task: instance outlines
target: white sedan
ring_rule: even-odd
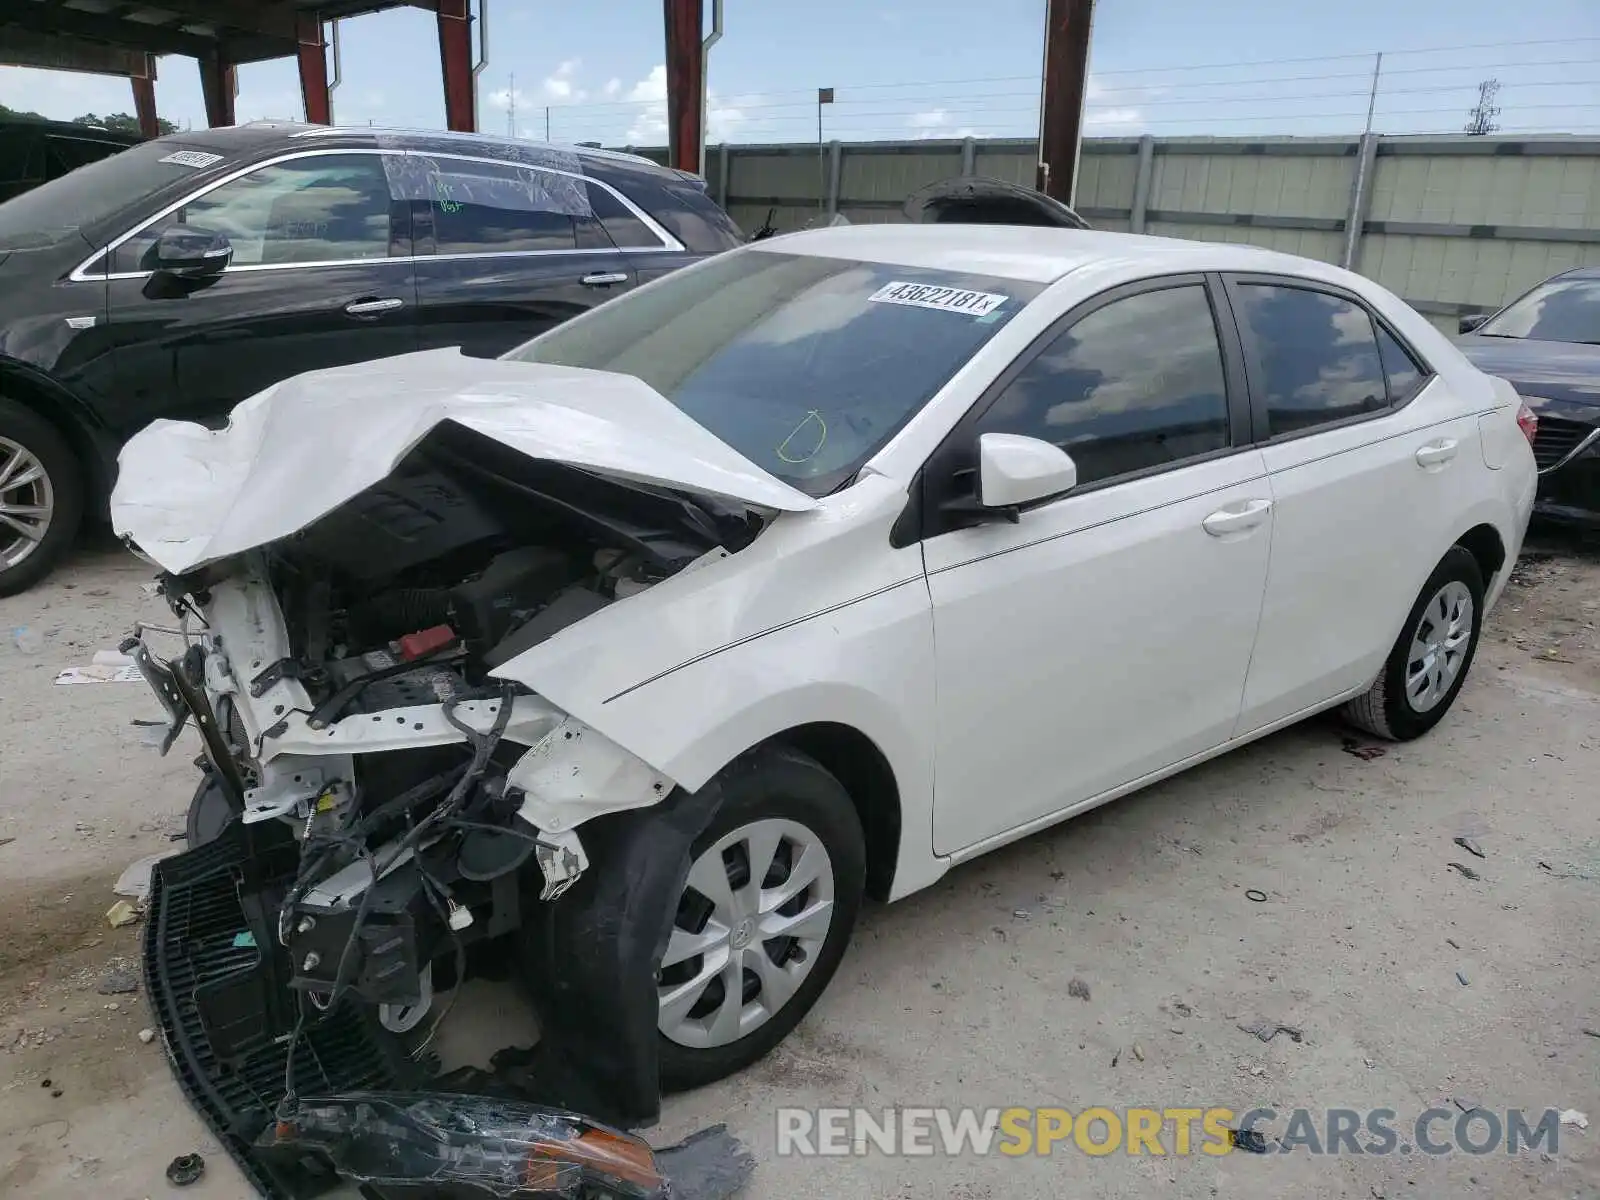
[[[499,937],[537,972],[547,1023],[678,1088],[720,1078],[768,1052],[817,1000],[841,960],[863,897],[901,900],[963,861],[1331,707],[1379,737],[1415,739],[1443,718],[1466,680],[1483,623],[1517,558],[1535,491],[1531,416],[1509,384],[1481,373],[1420,315],[1373,282],[1335,267],[1252,248],[1070,230],[942,225],[831,228],[768,240],[701,263],[589,312],[493,362],[442,350],[296,377],[240,405],[226,431],[161,421],[126,447],[113,506],[117,528],[158,564],[197,647],[170,670],[138,648],[176,723],[198,713],[211,763],[190,818],[196,844],[231,828],[285,827],[301,840],[300,867],[277,920],[301,994],[366,1001],[402,1036],[434,1005],[434,971],[473,938]],[[413,942],[391,962],[360,936],[378,876]]]

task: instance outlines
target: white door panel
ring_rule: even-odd
[[[1253,660],[1238,729],[1240,735],[1364,685],[1376,677],[1423,582],[1458,531],[1451,527],[1481,488],[1477,422],[1449,392],[1446,382],[1436,378],[1411,404],[1392,414],[1263,448],[1274,503],[1272,559]]]
[[[1018,524],[995,523],[933,537],[923,545],[934,612],[937,679],[935,849],[951,854],[1222,743],[1235,726],[1257,624],[1275,515],[1260,452],[1252,450],[1065,498],[1024,514]]]

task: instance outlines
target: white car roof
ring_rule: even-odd
[[[875,224],[829,227],[789,234],[753,244],[750,249],[828,257],[978,274],[1048,284],[1081,267],[1116,262],[1152,268],[1155,272],[1197,270],[1274,271],[1325,278],[1325,264],[1256,247],[1109,232],[1043,227],[964,224]]]

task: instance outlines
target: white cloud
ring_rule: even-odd
[[[574,85],[574,78],[581,65],[581,60],[575,58],[562,61],[551,75],[545,78],[542,84],[543,96],[546,101],[553,104],[577,103],[584,100],[588,93]]]
[[[970,127],[956,125],[949,111],[941,108],[914,114],[909,118],[908,123],[916,132],[916,137],[920,139],[959,139],[976,136],[975,131]]]
[[[1125,129],[1144,125],[1144,116],[1143,111],[1136,107],[1124,107],[1097,109],[1090,107],[1085,114],[1085,129]]]
[[[633,85],[626,95],[626,101],[640,105],[626,132],[625,141],[631,145],[652,145],[665,143],[668,139],[666,67],[658,63],[646,77]],[[746,119],[744,107],[759,102],[760,96],[742,97],[726,102],[712,89],[707,91],[706,141],[712,143],[727,140]]]
[[[527,94],[520,89],[502,88],[489,93],[487,98],[491,106],[503,110],[508,109],[513,101],[519,108],[527,104]]]
[[[620,79],[614,77],[606,81],[602,89],[602,94],[608,99],[613,99],[620,94],[623,86]]]

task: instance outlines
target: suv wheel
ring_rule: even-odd
[[[25,407],[0,397],[0,596],[16,594],[32,586],[48,574],[74,538],[81,518],[83,505],[82,471],[69,445],[53,426]]]

